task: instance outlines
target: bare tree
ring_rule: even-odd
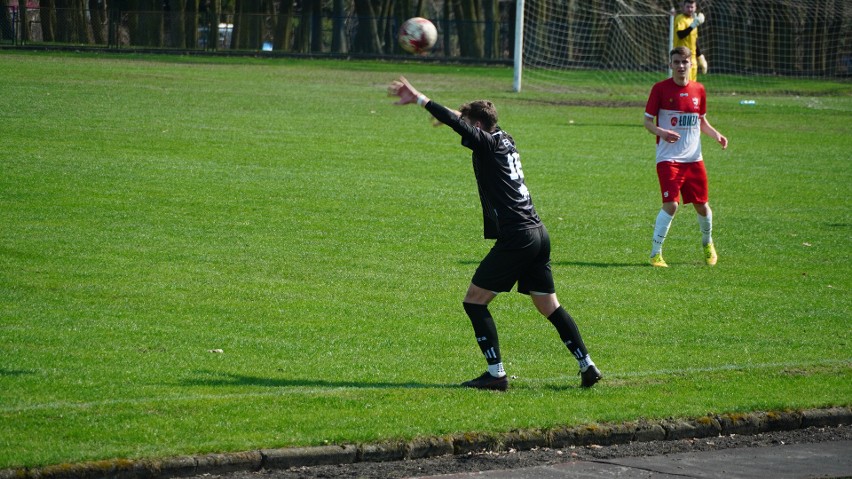
[[[183,0],[185,3],[184,28],[184,44],[186,47],[195,48],[198,44],[199,30],[199,0]]]
[[[354,0],[354,8],[358,23],[353,47],[353,51],[359,53],[380,53],[382,49],[377,21],[372,4],[370,0]]]
[[[486,58],[498,58],[501,54],[500,29],[500,21],[498,0],[482,0],[484,25],[484,37],[483,41],[484,47],[484,53]]]
[[[126,4],[127,22],[127,26],[130,44],[141,46],[158,47],[162,46],[164,25],[162,4],[160,0],[125,0]]]
[[[107,6],[105,0],[88,0],[88,7],[90,19],[90,24],[93,42],[97,44],[102,45],[107,43],[106,31],[107,19]]]
[[[345,8],[344,5],[344,0],[333,0],[332,21],[332,44],[331,49],[332,53],[346,53],[348,49],[344,21]]]
[[[232,45],[234,49],[252,49],[259,50],[262,42],[263,9],[262,0],[236,0],[235,5],[235,15]]]
[[[484,41],[482,15],[482,6],[480,0],[452,0],[452,9],[455,19],[456,28],[459,42],[459,49],[462,57],[477,58],[484,58]]]
[[[176,48],[186,48],[186,34],[185,30],[186,26],[186,0],[169,0],[170,11],[167,20],[169,24],[169,46]]]
[[[42,40],[46,42],[54,42],[56,37],[55,32],[57,19],[56,18],[56,5],[55,0],[41,0],[40,3],[39,14],[42,33]]]
[[[319,25],[314,22],[320,18],[321,12],[320,5],[318,0],[307,0],[302,2],[302,9],[296,35],[294,50],[303,53],[308,53],[319,50],[319,44],[318,35],[322,33]]]
[[[6,41],[13,38],[14,27],[12,24],[12,20],[10,8],[0,7],[0,41]]]
[[[290,52],[292,43],[293,28],[294,5],[292,0],[283,0],[280,2],[276,25],[273,47],[276,51]]]
[[[18,0],[18,14],[19,26],[20,38],[22,43],[26,43],[30,38],[29,28],[29,24],[27,20],[28,13],[27,8],[27,0]]]

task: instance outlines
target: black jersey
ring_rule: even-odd
[[[462,121],[456,114],[434,101],[430,101],[425,107],[436,119],[449,126],[461,136],[461,144],[472,150],[472,161],[482,207],[484,223],[484,237],[490,239],[497,238],[501,232],[519,231],[535,228],[542,224],[536,212],[529,192],[524,182],[524,177],[519,156],[512,137],[498,127],[494,132],[489,133]]]

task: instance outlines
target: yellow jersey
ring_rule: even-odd
[[[694,28],[686,37],[681,39],[676,33],[690,27],[694,19],[693,17],[689,17],[681,13],[675,17],[675,31],[673,47],[683,46],[689,48],[692,53],[692,66],[689,78],[692,82],[697,80],[698,66],[697,41],[698,43],[698,29]]]

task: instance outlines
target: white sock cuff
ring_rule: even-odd
[[[500,377],[507,376],[502,362],[494,365],[488,365],[488,371],[492,376],[496,377]]]

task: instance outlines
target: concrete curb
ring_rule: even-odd
[[[658,440],[673,440],[712,437],[733,434],[746,435],[811,427],[827,427],[852,424],[852,406],[821,409],[719,414],[687,419],[641,420],[619,424],[591,424],[542,430],[518,430],[500,434],[467,433],[441,437],[419,438],[406,442],[384,442],[372,444],[285,448],[230,453],[137,460],[117,459],[74,464],[62,464],[36,468],[0,469],[0,479],[158,479],[233,472],[369,462],[395,461],[483,452],[498,452],[512,450],[528,450],[540,447],[562,448],[572,446],[609,445]]]

